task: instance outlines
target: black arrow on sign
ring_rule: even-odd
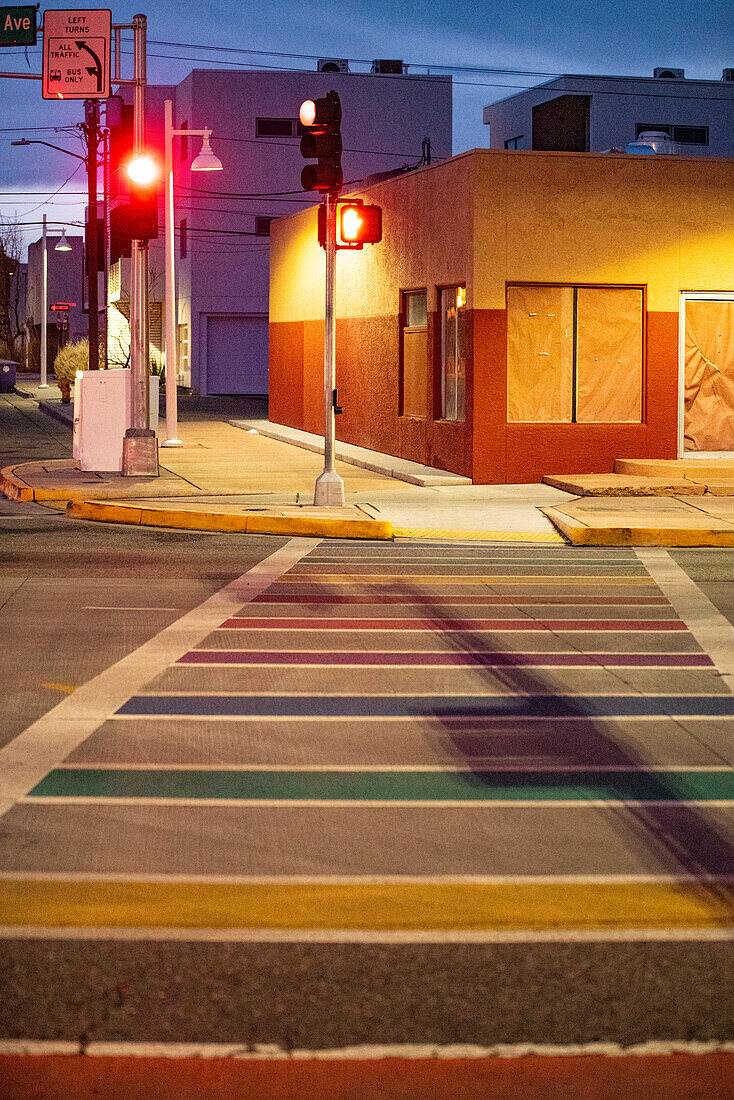
[[[77,40],[76,43],[78,49],[87,51],[94,60],[95,64],[89,67],[86,67],[86,71],[92,76],[96,77],[97,83],[97,91],[100,92],[103,90],[103,85],[102,62],[98,56],[84,40]]]

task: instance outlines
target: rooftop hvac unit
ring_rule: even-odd
[[[401,75],[407,71],[407,67],[402,60],[384,59],[377,59],[372,62],[371,72],[380,74]]]
[[[349,63],[348,59],[336,59],[326,58],[324,59],[319,59],[317,64],[319,72],[334,73],[340,72],[345,73],[349,72]]]
[[[680,80],[685,80],[684,70],[675,68],[655,68],[653,75],[655,79]]]
[[[722,74],[722,81],[727,82],[734,82],[734,68],[724,68]]]

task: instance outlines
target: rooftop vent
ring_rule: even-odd
[[[407,71],[407,67],[402,60],[384,59],[377,59],[372,62],[371,72],[380,74],[401,75]]]
[[[734,82],[734,68],[724,68],[722,74],[722,81],[727,82]]]
[[[678,80],[685,80],[684,70],[675,68],[655,68],[653,75],[655,79]]]
[[[349,72],[349,63],[348,59],[337,59],[326,58],[318,60],[317,66],[319,72],[334,73],[340,72],[345,73]]]

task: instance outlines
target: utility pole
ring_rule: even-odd
[[[87,99],[84,103],[85,117],[85,134],[87,149],[86,163],[88,186],[88,213],[86,249],[88,284],[88,317],[89,369],[99,369],[99,312],[98,289],[98,234],[97,177],[98,164],[97,157],[99,137],[99,101]]]
[[[48,388],[47,375],[47,337],[48,315],[48,266],[47,243],[47,217],[44,212],[42,224],[42,274],[41,329],[41,340],[40,357],[41,373],[40,388]]]
[[[132,240],[131,245],[131,300],[130,317],[131,339],[131,427],[127,429],[123,443],[123,476],[158,476],[157,438],[154,431],[149,428],[149,376],[148,257],[148,240]],[[133,158],[141,157],[145,147],[146,38],[147,20],[145,15],[136,14],[132,22],[134,41],[134,75]]]

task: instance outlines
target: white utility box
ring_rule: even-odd
[[[104,472],[120,472],[122,468],[123,437],[131,422],[131,407],[132,373],[129,368],[78,372],[74,388],[73,454],[80,470]],[[155,375],[150,377],[150,427],[156,430],[158,424],[159,380]]]

